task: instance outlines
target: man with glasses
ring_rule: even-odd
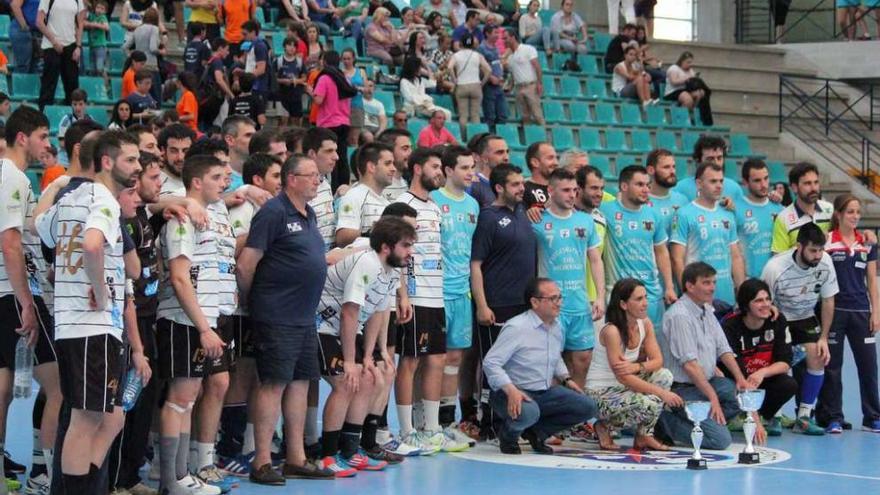
[[[394,113],[392,117],[393,128],[401,130],[407,130],[408,118],[406,112],[399,110]]]

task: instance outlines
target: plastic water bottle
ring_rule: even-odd
[[[14,399],[30,398],[32,390],[33,362],[33,351],[28,345],[26,339],[22,337],[18,339],[15,355],[14,392]]]
[[[143,381],[138,375],[136,369],[132,368],[126,374],[122,398],[122,406],[124,411],[128,412],[134,407],[143,388]]]
[[[792,362],[793,367],[806,358],[806,352],[805,347],[801,344],[792,346],[793,355]]]

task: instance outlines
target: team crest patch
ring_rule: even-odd
[[[469,219],[469,223],[474,224],[476,223],[476,215],[472,213],[469,213],[468,215]]]
[[[498,221],[499,225],[503,228],[507,226],[511,223],[511,219],[508,217],[504,217]]]
[[[287,224],[287,228],[289,232],[290,233],[294,233],[302,231],[302,227],[299,222],[292,222]]]
[[[705,217],[704,215],[700,215],[697,217],[697,221],[700,223],[704,223],[705,221]]]
[[[553,226],[552,223],[548,222],[549,223],[545,223],[544,229],[548,231],[551,230],[552,230]]]
[[[750,209],[749,209],[745,211],[745,217],[750,218],[753,216],[752,210]]]
[[[585,238],[586,234],[586,229],[584,228],[575,228],[576,236],[581,239]]]
[[[722,223],[725,230],[729,230],[730,226],[730,224],[729,220],[722,220]]]
[[[444,205],[446,204],[442,205],[442,210],[444,213],[448,213],[450,212],[450,208],[449,205]]]
[[[692,448],[674,447],[667,451],[651,451],[623,450],[616,452],[600,450],[596,444],[576,445],[567,442],[564,446],[554,448],[554,455],[546,455],[532,454],[527,446],[523,448],[523,455],[515,456],[501,454],[497,446],[481,443],[468,451],[452,454],[459,458],[482,462],[543,468],[615,471],[686,471],[687,460],[692,456]],[[744,448],[744,444],[732,444],[727,450],[721,451],[702,450],[701,453],[707,461],[709,470],[746,467],[738,463],[738,455]],[[791,458],[789,453],[781,450],[763,447],[755,447],[760,455],[761,465],[783,462]]]
[[[645,230],[650,232],[651,231],[653,230],[653,226],[654,222],[652,221],[643,221],[643,225]]]

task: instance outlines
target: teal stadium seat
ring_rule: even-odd
[[[730,135],[730,155],[735,156],[749,156],[753,154],[749,137],[745,134],[735,133]]]
[[[496,134],[505,140],[511,150],[520,151],[526,148],[521,142],[517,125],[513,124],[498,124],[496,127]]]
[[[580,99],[585,98],[584,94],[581,88],[581,81],[577,78],[570,76],[563,76],[560,81],[562,92],[565,98],[575,98]]]
[[[690,116],[690,112],[687,108],[675,106],[670,109],[672,121],[672,125],[678,127],[687,128],[692,127],[692,124]]]
[[[677,179],[680,180],[688,176],[688,162],[686,158],[680,157],[675,157],[675,167]]]
[[[605,132],[605,137],[606,143],[605,148],[607,151],[618,152],[624,152],[629,151],[624,131],[620,129],[607,129]]]
[[[599,52],[604,54],[607,50],[612,38],[610,34],[603,32],[597,32],[592,33],[593,41],[593,51],[599,53]]]
[[[27,73],[26,74],[16,73],[12,73],[12,86],[11,99],[21,101],[36,101],[39,95],[40,83],[39,75]]]
[[[634,104],[628,103],[620,104],[621,122],[623,124],[631,127],[635,126],[637,127],[643,125],[641,111],[640,107]]]
[[[570,118],[571,122],[581,125],[593,122],[589,106],[585,101],[573,101],[569,103]]]
[[[407,122],[407,130],[410,132],[413,142],[416,142],[420,133],[424,127],[428,125],[427,121],[420,118],[410,117]]]
[[[382,91],[376,91],[373,96],[383,104],[385,109],[386,115],[390,117],[396,110],[396,106],[393,94]]]
[[[467,123],[466,128],[466,132],[468,140],[469,139],[474,136],[478,134],[488,132],[489,128],[487,124],[483,123]]]
[[[767,165],[769,170],[769,178],[771,183],[775,183],[779,182],[788,183],[788,176],[786,168],[783,162],[779,161],[767,161]]]
[[[50,123],[50,134],[57,135],[60,122],[65,115],[71,113],[71,110],[69,106],[59,105],[46,105],[43,111]]]
[[[109,46],[114,47],[121,47],[124,42],[126,29],[122,25],[117,22],[110,22],[110,36],[108,42]]]
[[[114,99],[118,100],[122,99],[122,82],[121,78],[111,78],[111,94]]]
[[[605,81],[601,79],[594,79],[590,78],[587,84],[587,97],[591,99],[604,99],[608,97],[607,87]]]
[[[543,97],[548,98],[561,98],[562,96],[558,91],[556,87],[556,78],[552,76],[546,74],[542,76],[543,90]]]
[[[616,125],[618,122],[613,105],[609,103],[598,103],[595,108],[596,112],[596,122],[605,125]]]
[[[104,105],[113,104],[114,102],[112,96],[107,90],[104,79],[101,77],[87,76],[81,76],[79,79],[80,88],[86,92],[89,98],[89,102]]]
[[[664,148],[674,153],[680,151],[675,134],[671,131],[662,130],[657,132],[657,140],[656,138],[658,148]]]
[[[663,127],[667,126],[666,111],[665,107],[659,106],[648,106],[646,109],[646,125],[653,127]]]
[[[637,129],[632,131],[632,151],[642,153],[650,152],[653,148],[649,131],[642,129]]]
[[[589,152],[602,150],[603,148],[600,141],[598,129],[594,128],[579,128],[580,145],[583,150]]]
[[[693,150],[694,146],[701,136],[700,132],[683,132],[682,135],[682,152],[689,153]]]
[[[9,31],[11,20],[11,14],[8,16],[4,16],[0,17],[0,40],[5,41],[9,40]]]
[[[724,171],[724,177],[737,181],[740,179],[739,166],[736,160],[732,158],[725,158],[723,167]]]
[[[557,152],[561,152],[575,147],[574,137],[571,127],[554,127],[551,129],[552,141],[553,145]]]
[[[452,134],[459,143],[463,143],[463,139],[461,133],[461,128],[458,122],[453,122],[447,121],[445,124],[446,129]]]
[[[105,107],[92,106],[87,108],[87,114],[96,122],[100,124],[105,127],[109,125],[110,119],[109,110]]]
[[[564,108],[561,102],[557,100],[544,100],[542,103],[543,112],[546,121],[550,123],[565,123],[569,121],[565,116]]]
[[[591,154],[589,159],[590,165],[594,167],[600,171],[606,179],[610,178],[611,174],[611,170],[610,163],[608,156],[603,154]]]
[[[531,144],[537,142],[543,141],[547,141],[547,135],[546,130],[544,126],[534,125],[525,125],[524,128],[524,132],[525,140],[523,144],[527,148]]]

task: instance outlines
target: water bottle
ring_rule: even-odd
[[[792,362],[793,367],[806,358],[806,352],[805,347],[801,344],[792,346],[793,355]]]
[[[15,359],[14,388],[14,398],[19,399],[25,399],[31,396],[32,387],[33,365],[33,350],[28,346],[27,341],[24,337],[20,337],[16,346]]]
[[[127,373],[125,377],[122,399],[122,406],[124,411],[128,412],[134,407],[143,388],[143,382],[135,369],[131,368]]]

